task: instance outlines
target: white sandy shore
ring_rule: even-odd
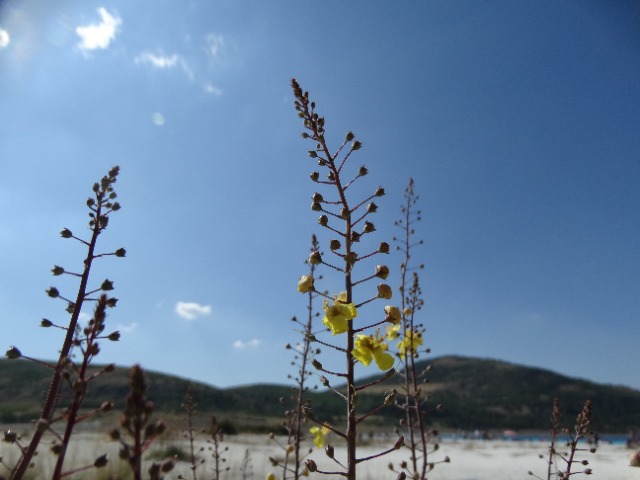
[[[542,478],[546,478],[546,463],[538,455],[546,453],[547,445],[540,441],[456,440],[444,440],[438,451],[431,455],[430,460],[437,461],[449,457],[452,462],[437,465],[428,478],[432,480],[515,480],[536,478],[527,474],[530,470]],[[251,435],[239,435],[226,437],[224,445],[228,447],[225,464],[231,468],[222,478],[228,480],[242,479],[241,466],[247,450],[251,459],[245,479],[263,480],[268,472],[274,472],[279,479],[281,472],[270,465],[269,457],[282,458],[283,450],[265,436]],[[601,444],[596,454],[585,453],[582,457],[588,460],[593,473],[590,477],[582,476],[575,477],[596,480],[640,480],[640,468],[628,467],[628,457],[632,451],[621,445]],[[109,470],[113,471],[127,471],[122,464],[118,470],[118,444],[105,441],[106,435],[90,434],[79,434],[68,456],[69,464],[76,465],[91,463],[99,455],[107,453],[110,460]],[[391,462],[397,465],[404,460],[408,460],[408,450],[402,449],[380,458],[365,462],[359,467],[358,476],[362,479],[395,479],[396,475],[386,467]],[[49,478],[47,473],[53,467],[52,455],[46,454],[46,443],[37,459],[39,472],[42,478]],[[188,464],[178,462],[175,470],[165,476],[166,480],[176,479],[180,473],[187,479],[193,478]],[[336,466],[329,461],[323,452],[315,452],[310,455],[321,469],[336,470]],[[359,448],[358,456],[372,455],[392,444],[374,443]],[[160,440],[153,448],[165,448],[169,446],[178,446],[186,451],[186,445],[182,438]],[[208,461],[198,469],[198,478],[211,478],[211,456],[205,452],[202,457]],[[15,455],[15,447],[5,444],[0,444],[0,454],[8,464]],[[84,479],[96,479],[95,469],[71,478]],[[327,479],[324,475],[312,474],[310,478]],[[336,458],[341,458],[342,450],[336,446]],[[209,448],[203,441],[200,445]]]

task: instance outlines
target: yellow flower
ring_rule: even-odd
[[[270,473],[266,476],[266,480],[276,480],[276,478],[275,474],[271,473]]]
[[[325,315],[322,320],[323,324],[331,330],[333,335],[343,333],[348,330],[348,321],[351,320],[357,316],[357,311],[353,303],[345,304],[338,301],[331,306],[325,299],[323,308],[325,312]]]
[[[310,275],[302,275],[299,282],[298,283],[298,291],[301,293],[306,293],[314,290],[314,278]]]
[[[385,306],[384,310],[387,316],[385,320],[390,322],[394,324],[398,324],[400,321],[402,316],[401,315],[399,308],[394,306]]]
[[[379,284],[377,288],[378,292],[377,296],[380,298],[388,299],[392,298],[392,291],[390,286],[386,284]]]
[[[347,292],[345,291],[343,291],[338,294],[334,296],[334,302],[338,303],[339,302],[345,304],[347,303]]]
[[[310,432],[314,438],[314,442],[315,446],[319,449],[323,447],[325,439],[325,436],[329,434],[331,430],[329,429],[326,423],[321,427],[315,426],[310,428]]]
[[[352,353],[354,357],[364,365],[367,366],[370,364],[372,359],[374,359],[378,367],[382,370],[388,370],[394,365],[394,359],[390,354],[386,353],[387,346],[379,336],[379,331],[377,331],[375,336],[369,335],[357,335],[354,349]]]
[[[403,314],[406,316],[408,316],[412,314],[412,309],[407,307],[403,310]]]
[[[415,354],[417,348],[423,344],[422,332],[408,331],[403,339],[398,344],[398,348],[400,357],[403,358],[405,357],[407,353]]]
[[[398,338],[401,326],[399,325],[391,325],[386,327],[388,340],[393,340],[397,338]]]

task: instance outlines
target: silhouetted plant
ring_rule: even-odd
[[[226,464],[227,460],[224,455],[228,450],[227,446],[222,446],[224,439],[224,433],[219,424],[216,417],[212,416],[209,430],[210,438],[206,441],[211,444],[210,450],[214,461],[213,471],[214,473],[213,480],[220,480],[222,477],[222,473],[226,472],[230,470],[230,466],[223,466]]]
[[[142,455],[148,449],[155,439],[165,431],[166,425],[164,421],[151,422],[151,418],[154,408],[153,402],[145,398],[147,389],[144,372],[141,366],[136,364],[131,368],[130,377],[130,392],[126,399],[124,411],[120,419],[120,426],[130,439],[124,439],[122,432],[114,427],[110,432],[111,439],[121,443],[120,458],[128,462],[133,472],[134,480],[142,480]],[[175,464],[174,458],[170,457],[160,462],[152,462],[148,472],[152,480],[160,480],[163,474],[172,470]]]
[[[576,458],[579,452],[585,452],[596,453],[596,447],[579,448],[579,442],[592,434],[590,429],[592,412],[592,402],[588,399],[576,419],[575,425],[571,428],[561,427],[561,418],[559,401],[556,397],[554,401],[551,420],[551,436],[547,460],[547,469],[546,480],[556,479],[567,480],[572,476],[581,474],[592,475],[592,469],[588,467],[589,460]],[[559,435],[565,435],[569,437],[565,444],[567,451],[558,451]],[[543,479],[529,470],[528,474],[541,480]],[[574,471],[577,464],[578,468],[585,467],[582,471]]]
[[[103,336],[106,307],[115,307],[118,300],[103,293],[99,299],[90,297],[95,293],[113,291],[113,281],[105,279],[99,288],[88,291],[88,286],[91,268],[94,260],[107,256],[125,257],[125,249],[121,248],[111,253],[96,254],[98,238],[108,226],[111,213],[121,209],[114,188],[120,168],[115,166],[101,180],[93,185],[93,196],[88,198],[90,239],[84,240],[74,235],[68,228],[64,228],[60,233],[63,238],[76,240],[88,248],[82,273],[75,273],[57,265],[52,268],[53,276],[68,275],[80,278],[80,282],[75,300],[63,297],[57,288],[52,286],[46,292],[49,297],[62,299],[66,304],[66,310],[71,316],[67,326],[60,326],[49,320],[43,319],[40,326],[47,328],[52,327],[61,329],[66,332],[57,363],[53,365],[41,362],[53,370],[52,378],[40,416],[36,423],[36,427],[29,445],[20,447],[22,455],[11,476],[12,480],[22,479],[31,464],[43,434],[47,431],[52,431],[59,441],[53,448],[58,457],[53,478],[61,478],[65,475],[62,471],[66,451],[74,427],[77,422],[87,418],[95,412],[80,416],[79,410],[86,394],[87,384],[101,374],[112,370],[111,365],[97,373],[89,374],[87,367],[100,350],[98,340],[105,339],[117,341],[120,335],[116,332]],[[93,318],[85,328],[79,329],[78,320],[85,301],[98,301],[97,307]],[[71,401],[69,406],[59,417],[55,417],[55,410],[58,405],[63,381],[71,386]],[[10,347],[6,354],[8,359],[23,359],[38,361],[30,357],[23,355],[17,347]],[[61,436],[51,427],[54,423],[61,420],[66,422],[65,431]],[[75,348],[80,350],[83,359],[77,364],[73,361],[72,353]],[[107,402],[99,410],[108,410],[112,404]],[[101,456],[95,463],[99,466],[103,466],[103,461]]]
[[[334,191],[330,200],[318,191],[312,196],[311,210],[320,213],[319,224],[337,237],[329,241],[330,252],[336,264],[326,260],[318,249],[309,256],[310,264],[326,266],[340,273],[344,282],[344,291],[333,296],[317,291],[312,275],[302,275],[298,285],[299,293],[314,291],[325,298],[323,323],[334,335],[339,335],[345,340],[341,346],[321,340],[315,335],[310,339],[344,355],[345,369],[337,372],[326,369],[316,357],[311,363],[322,375],[321,382],[340,396],[346,403],[346,426],[341,429],[315,417],[311,409],[305,409],[306,416],[316,424],[314,432],[316,446],[323,444],[324,434],[331,432],[346,441],[346,460],[339,461],[331,444],[325,448],[326,455],[341,469],[334,471],[321,470],[311,458],[306,461],[308,471],[343,476],[350,480],[356,479],[356,465],[400,448],[404,441],[401,436],[392,448],[365,458],[356,457],[358,429],[360,423],[393,403],[393,397],[384,398],[378,407],[363,414],[357,411],[358,396],[362,390],[381,382],[393,375],[394,358],[387,351],[386,336],[378,329],[372,334],[363,333],[386,323],[399,324],[401,317],[398,307],[387,305],[380,319],[367,323],[360,321],[358,326],[353,325],[359,308],[379,298],[390,299],[392,295],[391,286],[381,282],[373,295],[357,302],[354,288],[374,279],[386,279],[389,273],[388,266],[378,265],[372,274],[356,280],[356,266],[375,255],[389,253],[389,245],[383,241],[376,250],[363,253],[356,251],[358,243],[377,229],[369,219],[378,209],[373,199],[385,195],[384,188],[378,187],[371,196],[355,202],[351,201],[349,189],[369,172],[364,165],[353,174],[347,173],[346,162],[362,145],[350,131],[335,152],[331,150],[325,138],[325,120],[316,111],[315,102],[309,100],[308,92],[303,92],[296,80],[292,78],[292,87],[295,98],[295,107],[304,124],[303,138],[312,140],[315,146],[308,153],[326,173],[326,180],[321,178],[319,170],[311,174],[311,180],[320,186],[328,186]],[[388,373],[369,385],[357,385],[355,379],[355,361],[368,365],[374,360],[380,369]],[[346,384],[344,392],[334,387],[326,376],[337,378]]]

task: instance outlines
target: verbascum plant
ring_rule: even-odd
[[[579,458],[582,452],[596,453],[596,447],[583,448],[579,446],[579,442],[592,435],[590,427],[592,418],[592,402],[588,399],[577,416],[573,428],[561,427],[560,401],[556,398],[553,405],[551,421],[551,435],[547,458],[546,459],[547,465],[546,480],[557,479],[565,480],[577,475],[590,475],[594,472],[589,466],[589,461],[585,458]],[[566,450],[560,450],[560,435],[565,435],[569,438],[565,442],[564,446]],[[543,478],[529,471],[529,475],[539,479]]]
[[[421,354],[429,354],[429,349],[423,346],[425,331],[424,325],[418,322],[418,315],[424,304],[417,270],[424,268],[424,264],[412,262],[413,249],[417,246],[423,244],[423,240],[415,241],[415,224],[421,220],[421,212],[415,208],[419,198],[415,193],[413,179],[410,179],[404,195],[405,201],[401,208],[401,219],[394,223],[403,233],[392,239],[397,242],[396,249],[403,254],[403,260],[400,266],[401,323],[387,327],[387,337],[395,342],[395,350],[402,367],[400,385],[396,403],[402,410],[404,415],[401,421],[401,431],[407,439],[405,447],[410,451],[409,461],[403,461],[397,466],[389,463],[389,468],[397,473],[402,478],[409,478],[413,480],[426,480],[428,472],[438,463],[449,463],[449,456],[435,462],[430,455],[439,449],[438,431],[427,427],[427,417],[430,411],[428,402],[430,398],[426,391],[427,372],[417,372],[416,363]]]
[[[376,300],[389,300],[392,296],[392,288],[383,281],[389,276],[389,267],[373,263],[369,274],[362,274],[363,265],[372,263],[373,257],[389,253],[389,243],[381,242],[378,247],[364,252],[358,246],[371,244],[369,238],[377,229],[370,219],[378,208],[373,200],[386,194],[382,187],[374,188],[372,195],[355,201],[350,196],[353,185],[369,173],[364,165],[352,171],[347,163],[353,153],[361,149],[362,145],[350,131],[336,150],[331,150],[325,137],[325,119],[317,113],[315,104],[294,78],[291,83],[295,99],[295,107],[304,124],[303,138],[312,141],[315,147],[308,151],[309,157],[317,162],[320,171],[311,172],[310,179],[328,192],[315,192],[312,198],[311,210],[319,214],[318,224],[330,233],[329,254],[324,256],[319,249],[310,254],[309,264],[326,267],[338,273],[344,287],[332,295],[317,290],[314,275],[303,274],[298,284],[300,294],[313,291],[324,298],[322,322],[331,338],[323,341],[325,333],[314,335],[309,339],[341,355],[344,360],[344,368],[339,371],[328,370],[316,357],[311,363],[319,373],[321,383],[339,395],[345,402],[345,424],[342,428],[315,416],[312,408],[305,409],[305,415],[316,425],[311,429],[316,447],[323,447],[326,434],[336,435],[346,441],[346,458],[339,459],[332,445],[328,444],[325,449],[326,456],[337,466],[335,470],[321,469],[311,457],[306,462],[307,471],[331,475],[339,475],[349,480],[356,479],[358,464],[400,448],[405,440],[400,436],[392,447],[372,456],[358,458],[357,451],[358,428],[366,418],[393,404],[393,393],[382,398],[379,406],[367,412],[358,411],[358,397],[363,390],[392,376],[395,359],[388,351],[388,339],[383,327],[401,322],[398,306],[382,305],[373,319],[367,321],[360,313],[362,307]],[[374,363],[386,373],[370,384],[358,385],[355,378],[355,362],[367,365]],[[331,385],[334,379],[347,386],[340,388]],[[374,287],[370,286],[372,281],[380,282]]]
[[[94,260],[108,256],[123,257],[127,254],[124,248],[108,253],[97,253],[97,242],[100,235],[107,229],[112,213],[121,209],[114,188],[120,168],[115,166],[101,180],[93,185],[93,194],[86,202],[89,212],[90,239],[86,240],[76,236],[66,227],[60,233],[62,238],[76,240],[87,249],[82,271],[77,274],[57,265],[52,268],[53,276],[70,275],[79,279],[79,285],[75,299],[65,298],[56,287],[50,287],[46,292],[49,297],[64,300],[70,319],[67,325],[59,325],[47,319],[42,320],[41,326],[47,328],[53,327],[63,330],[65,334],[57,363],[51,365],[41,361],[52,370],[52,378],[36,428],[29,444],[20,446],[22,455],[11,475],[12,480],[22,479],[30,466],[43,434],[48,431],[53,433],[58,440],[52,449],[58,456],[53,479],[61,478],[75,472],[63,472],[63,464],[73,429],[76,423],[90,417],[97,411],[80,414],[80,408],[85,397],[89,383],[102,374],[112,370],[112,364],[98,372],[90,373],[88,369],[90,363],[100,352],[99,342],[103,340],[117,341],[121,335],[117,332],[104,334],[105,327],[106,309],[115,307],[117,299],[108,295],[113,289],[113,281],[105,279],[98,289],[89,290],[90,273]],[[83,329],[78,323],[84,302],[97,302],[93,317]],[[10,347],[6,354],[7,358],[38,361],[24,354],[16,347]],[[65,394],[71,398],[64,411],[56,417],[56,408]],[[95,462],[94,467],[103,467],[106,462],[106,457],[101,456]],[[54,428],[58,422],[66,422],[62,435]],[[111,408],[112,402],[105,402],[99,410],[105,411]],[[73,360],[72,353],[80,353],[80,361]],[[69,385],[68,393],[62,388]],[[91,296],[100,293],[98,298]],[[93,468],[89,466],[80,469]]]
[[[284,454],[283,460],[274,457],[270,458],[272,466],[281,468],[281,480],[293,479],[297,480],[302,476],[308,475],[308,471],[304,467],[303,463],[306,458],[313,450],[307,448],[302,445],[305,435],[303,429],[306,419],[303,414],[303,408],[310,408],[311,404],[306,395],[309,389],[309,381],[312,374],[310,367],[315,357],[320,354],[320,349],[313,347],[311,339],[314,333],[314,319],[319,316],[314,307],[314,301],[317,296],[315,290],[311,289],[307,292],[308,300],[306,321],[299,320],[294,316],[291,320],[296,324],[297,332],[302,336],[302,341],[294,347],[287,343],[286,348],[294,352],[294,357],[291,363],[296,369],[296,374],[287,376],[294,382],[290,399],[280,399],[281,403],[289,407],[285,412],[285,419],[283,426],[287,434],[286,443],[282,445],[274,433],[270,433],[269,438],[278,443]],[[316,236],[312,234],[311,249],[312,254],[321,255],[318,241]],[[314,278],[317,264],[307,261],[309,268],[309,277]]]
[[[153,402],[147,398],[147,388],[144,371],[141,366],[136,364],[130,370],[130,391],[125,401],[125,408],[120,420],[121,429],[113,428],[109,433],[111,440],[120,442],[120,458],[127,461],[132,471],[134,480],[142,480],[142,457],[157,437],[166,431],[166,423],[162,420],[151,422],[154,407]],[[160,480],[164,474],[172,470],[175,465],[174,458],[168,458],[160,462],[152,462],[148,470],[148,474],[152,480]]]

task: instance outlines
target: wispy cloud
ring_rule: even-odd
[[[223,48],[225,43],[224,38],[222,35],[214,33],[208,33],[205,38],[205,51],[208,56],[212,59],[218,58]]]
[[[99,7],[97,11],[101,18],[101,22],[77,27],[76,32],[81,39],[78,46],[81,50],[85,51],[108,48],[110,44],[115,38],[120,25],[122,24],[122,19],[116,15],[112,15],[104,7]]]
[[[5,30],[1,28],[0,29],[0,48],[4,48],[8,46],[10,42],[10,38],[9,33]]]
[[[206,82],[203,87],[204,91],[209,94],[218,95],[222,95],[222,90],[211,83],[210,82]]]
[[[175,312],[182,318],[189,321],[194,320],[199,317],[205,315],[211,315],[211,305],[203,305],[193,302],[182,302],[180,301],[176,303]]]
[[[258,339],[255,338],[248,341],[236,340],[233,345],[234,348],[239,349],[243,349],[249,347],[258,347],[261,343],[262,342]]]
[[[138,326],[138,322],[134,322],[128,325],[119,324],[116,326],[116,330],[122,333],[131,333],[135,330],[136,330]]]
[[[176,54],[168,55],[161,53],[156,54],[147,51],[140,54],[133,58],[136,64],[148,64],[156,68],[162,69],[166,68],[170,69],[176,67],[180,58],[180,56]]]

